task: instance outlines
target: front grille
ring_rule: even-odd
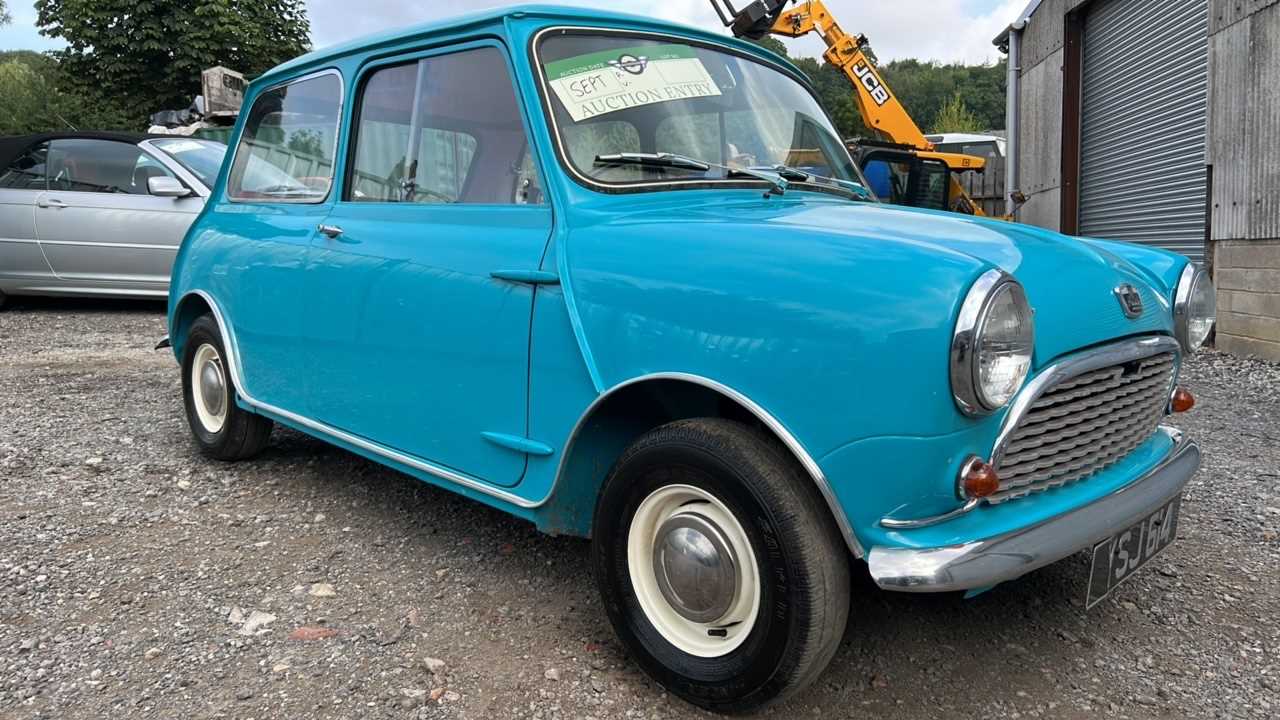
[[[1172,351],[1143,359],[1099,369],[1060,381],[1043,392],[1017,424],[995,464],[1000,481],[1000,490],[986,500],[991,503],[999,503],[1083,479],[1120,460],[1153,435],[1165,413],[1175,373],[1176,357]]]

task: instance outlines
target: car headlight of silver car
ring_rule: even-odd
[[[953,335],[950,359],[951,386],[955,402],[964,413],[975,416],[991,413],[1006,405],[1022,387],[1030,370],[1034,345],[1034,320],[1023,288],[1013,277],[999,270],[989,270],[976,281],[962,304]]]
[[[1175,295],[1174,309],[1175,331],[1178,339],[1186,353],[1191,354],[1200,349],[1207,339],[1216,321],[1216,292],[1208,273],[1189,262],[1181,275]]]

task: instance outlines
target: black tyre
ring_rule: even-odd
[[[599,496],[593,530],[593,565],[606,611],[620,639],[647,672],[670,691],[699,706],[722,712],[744,711],[788,697],[812,682],[825,668],[839,645],[848,618],[850,583],[848,551],[813,483],[776,442],[746,425],[720,418],[677,421],[649,432],[634,443],[617,462]]]
[[[228,357],[218,325],[210,315],[203,315],[192,322],[183,351],[182,366],[183,397],[188,422],[201,453],[209,457],[226,461],[245,459],[259,453],[267,443],[273,424],[270,420],[239,408],[235,401],[236,392],[228,366]]]

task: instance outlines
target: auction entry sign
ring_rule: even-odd
[[[545,68],[550,85],[575,122],[634,107],[692,98],[718,96],[722,93],[691,46],[679,45],[659,45],[598,52],[548,63]]]

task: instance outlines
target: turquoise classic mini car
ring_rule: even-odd
[[[276,422],[531,521],[547,532],[589,537],[605,610],[622,642],[646,671],[681,698],[718,711],[748,708],[792,694],[819,676],[844,635],[855,568],[889,591],[976,593],[1081,551],[1092,553],[1092,574],[1080,584],[1091,604],[1174,540],[1181,490],[1200,464],[1197,446],[1163,421],[1194,402],[1176,383],[1181,360],[1203,343],[1214,321],[1213,289],[1205,274],[1177,255],[1134,245],[1072,238],[1020,225],[875,203],[802,72],[765,49],[700,30],[610,13],[521,6],[323,49],[276,68],[252,83],[217,186],[179,251],[172,280],[169,328],[192,432],[203,453],[222,460],[246,459],[263,448]]]

